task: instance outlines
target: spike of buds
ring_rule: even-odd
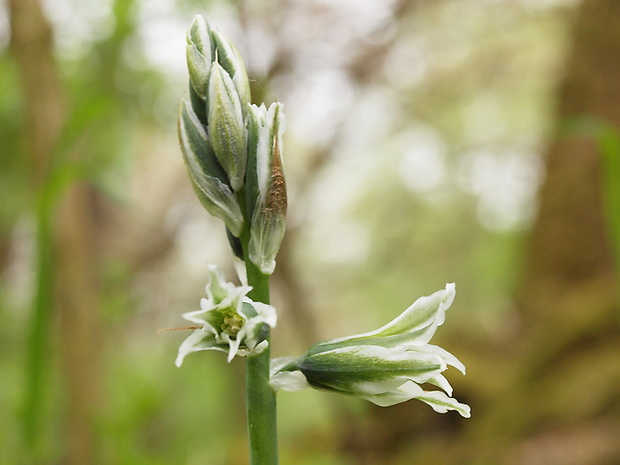
[[[268,108],[251,104],[250,87],[245,66],[239,52],[231,42],[218,31],[211,29],[203,17],[198,15],[194,19],[188,31],[186,52],[190,79],[190,103],[182,102],[179,118],[179,136],[189,174],[198,197],[208,211],[223,220],[231,234],[231,243],[237,245],[245,227],[249,230],[247,249],[248,257],[264,274],[271,274],[275,267],[275,259],[285,232],[287,198],[281,158],[282,138],[285,120],[281,104],[275,103]],[[242,252],[237,246],[236,253]]]

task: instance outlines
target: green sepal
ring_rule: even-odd
[[[222,168],[218,163],[209,144],[207,133],[193,111],[189,102],[182,101],[180,111],[178,129],[180,142],[187,170],[198,198],[209,213],[223,220],[232,234],[240,236],[244,221],[243,216],[237,199],[227,182],[226,176]]]
[[[241,241],[238,236],[237,238],[227,227],[226,232],[228,241],[234,256],[238,258],[242,261],[244,261],[243,249]]]
[[[197,95],[204,100],[206,99],[208,84],[208,79],[213,57],[210,28],[204,18],[200,15],[196,15],[187,33],[186,59],[190,78],[191,86],[195,91]]]
[[[237,91],[241,105],[244,118],[247,117],[247,108],[251,101],[251,97],[249,81],[244,62],[237,48],[224,36],[216,30],[211,30],[212,41],[216,50],[217,60],[231,78]]]
[[[208,125],[207,129],[211,144],[218,160],[227,174],[232,188],[236,191],[242,187],[244,181],[247,158],[247,134],[242,112],[240,100],[232,80],[228,74],[216,61],[212,67],[209,79],[208,102],[207,107]]]

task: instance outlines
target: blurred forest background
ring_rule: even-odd
[[[185,31],[198,11],[236,43],[247,63],[255,102],[283,101],[288,122],[283,153],[290,197],[288,232],[273,279],[273,301],[281,314],[273,344],[275,355],[300,355],[311,342],[373,329],[396,316],[417,298],[457,282],[457,298],[435,340],[466,363],[468,376],[447,372],[458,399],[472,405],[472,418],[466,421],[453,412],[440,416],[416,400],[384,410],[362,401],[312,391],[279,394],[281,463],[299,465],[408,464],[474,465],[618,465],[620,459],[620,307],[618,298],[620,241],[620,1],[611,0],[3,0],[0,13],[0,462],[8,464],[239,465],[247,463],[242,383],[243,363],[211,352],[190,357],[180,370],[173,363],[184,333],[157,334],[157,329],[184,325],[181,313],[197,309],[207,279],[206,262],[217,263],[231,280],[234,275],[222,225],[208,216],[192,193],[177,144],[175,123],[179,99],[186,94]]]

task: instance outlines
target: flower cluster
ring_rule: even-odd
[[[282,136],[285,122],[281,104],[255,106],[251,102],[250,87],[246,69],[237,49],[218,31],[210,28],[202,16],[197,15],[188,31],[186,52],[190,80],[189,99],[181,102],[178,123],[178,134],[185,164],[196,195],[209,213],[223,220],[233,252],[245,265],[257,291],[261,289],[257,276],[267,279],[275,268],[275,259],[285,232],[287,198],[281,158]],[[312,346],[304,356],[272,360],[270,382],[272,388],[294,391],[310,387],[360,397],[381,406],[389,406],[415,398],[425,402],[440,414],[453,409],[465,417],[470,417],[470,407],[452,398],[452,387],[443,374],[450,365],[465,374],[465,366],[449,352],[429,343],[455,297],[455,284],[448,284],[445,289],[419,299],[394,320],[376,331],[322,342]],[[193,333],[180,345],[176,363],[179,367],[190,352],[216,350],[227,353],[229,363],[236,355],[268,357],[269,332],[276,324],[276,310],[269,305],[251,300],[247,295],[252,288],[226,282],[218,270],[213,266],[209,267],[210,280],[199,310],[182,315],[192,324]],[[250,359],[266,369],[261,357]],[[424,384],[433,385],[438,389],[424,390]],[[273,394],[267,385],[263,391]],[[260,379],[266,382],[266,371]],[[243,282],[244,269],[239,273]]]
[[[258,354],[267,347],[268,343],[266,339],[270,327],[275,327],[277,319],[276,310],[269,305],[253,301],[245,295],[252,289],[248,286],[236,286],[230,282],[226,282],[219,271],[214,265],[209,266],[210,281],[206,288],[207,298],[202,298],[200,304],[201,310],[187,313],[182,316],[194,324],[195,330],[180,346],[176,362],[176,366],[181,366],[186,355],[193,352],[207,350],[219,350],[227,353],[229,362],[238,354],[242,356],[248,356]]]
[[[197,196],[209,213],[223,220],[231,236],[231,242],[236,253],[243,253],[236,245],[245,228],[250,234],[248,257],[264,274],[271,274],[275,267],[275,258],[284,234],[287,205],[286,190],[282,168],[281,153],[284,118],[281,104],[275,103],[268,108],[251,104],[249,82],[244,64],[237,49],[219,32],[210,28],[202,16],[197,15],[187,34],[187,61],[190,78],[189,101],[181,101],[178,125],[179,139],[188,173]]]
[[[274,388],[293,391],[311,387],[361,397],[380,406],[389,406],[415,398],[429,404],[435,411],[443,413],[449,410],[455,410],[465,417],[470,417],[470,407],[451,398],[453,388],[442,374],[450,365],[465,373],[465,367],[456,357],[440,347],[428,344],[436,329],[445,321],[445,311],[450,307],[455,295],[455,284],[448,284],[445,289],[419,299],[398,317],[388,324],[373,332],[326,341],[316,344],[302,357],[277,359],[273,360],[271,384]],[[426,383],[436,386],[442,390],[425,391],[420,385]]]

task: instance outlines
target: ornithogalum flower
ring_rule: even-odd
[[[271,384],[275,389],[300,390],[308,386],[363,398],[381,406],[389,406],[415,398],[428,404],[437,412],[443,413],[449,410],[455,410],[465,417],[470,417],[470,407],[451,398],[452,388],[442,373],[451,365],[465,374],[465,366],[455,357],[444,349],[428,343],[436,330],[445,321],[445,311],[450,307],[455,295],[455,284],[448,284],[445,289],[419,299],[397,318],[376,331],[327,341],[316,344],[301,358],[277,359],[273,361]],[[426,391],[419,385],[427,383],[442,389]]]
[[[276,325],[277,317],[275,309],[269,305],[251,300],[246,295],[252,288],[248,286],[237,286],[224,280],[223,276],[215,266],[209,265],[210,282],[206,287],[207,297],[200,300],[201,310],[187,313],[182,316],[194,324],[194,332],[181,344],[176,361],[176,366],[181,366],[186,355],[193,352],[205,350],[219,350],[227,353],[229,363],[236,355],[249,356],[261,353],[268,345],[266,338],[269,328]]]

